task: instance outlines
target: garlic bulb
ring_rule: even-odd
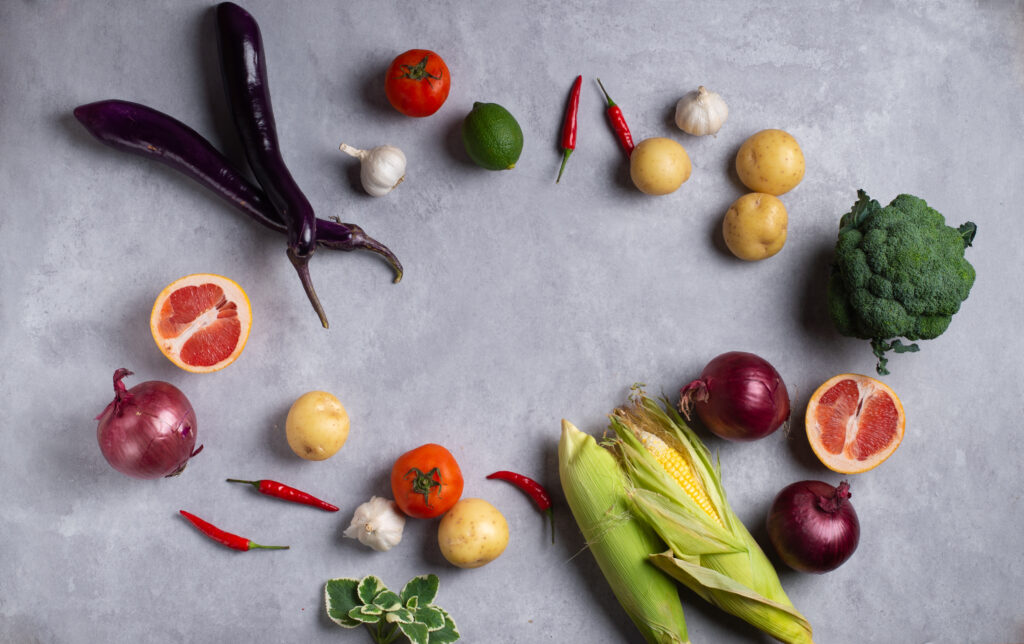
[[[724,100],[719,94],[707,90],[704,86],[700,86],[696,91],[689,93],[679,100],[676,106],[675,121],[676,125],[686,133],[696,136],[716,134],[728,118],[728,107]]]
[[[370,500],[357,508],[349,527],[342,533],[346,537],[353,538],[377,551],[386,551],[399,544],[402,538],[405,522],[405,517],[398,509],[397,505],[394,501],[384,498],[372,496]]]
[[[404,154],[399,148],[388,145],[379,146],[368,150],[363,150],[341,143],[340,149],[350,155],[359,159],[361,163],[361,182],[366,192],[372,196],[379,197],[388,193],[404,180],[406,169],[406,158]]]

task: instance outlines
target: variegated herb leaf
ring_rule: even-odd
[[[433,574],[417,576],[407,582],[401,593],[401,599],[404,606],[412,608],[409,604],[410,599],[414,597],[418,597],[418,605],[423,606],[432,604],[437,595],[439,584],[439,580],[437,576]]]
[[[368,624],[374,624],[380,622],[382,617],[382,613],[379,608],[371,605],[364,605],[353,608],[349,613],[350,618],[361,623]]]
[[[425,625],[417,622],[411,622],[406,624],[399,623],[398,627],[409,640],[411,644],[429,644],[429,631]]]
[[[349,617],[348,613],[360,604],[357,589],[358,581],[354,579],[340,578],[329,580],[325,587],[325,598],[327,613],[330,619],[339,625],[348,628],[357,628],[361,623]]]
[[[444,626],[440,629],[429,632],[429,637],[428,644],[450,644],[460,639],[460,635],[454,622],[448,613],[442,609],[438,608],[444,617]]]
[[[387,623],[410,623],[416,620],[413,612],[403,607],[398,608],[398,609],[385,613],[384,618]]]
[[[367,576],[360,581],[357,589],[359,598],[363,604],[372,604],[375,597],[382,591],[386,589],[381,580],[374,576]]]
[[[435,631],[443,628],[445,623],[444,614],[441,609],[434,606],[424,606],[414,610],[415,621],[422,623],[427,626],[429,631]]]
[[[399,596],[392,591],[384,589],[374,598],[373,603],[374,605],[379,607],[382,611],[393,611],[403,607]]]

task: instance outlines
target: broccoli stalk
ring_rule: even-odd
[[[952,318],[968,295],[975,278],[975,269],[964,257],[964,250],[972,244],[977,226],[970,221],[956,229],[946,225],[944,217],[921,199],[907,194],[900,195],[884,208],[860,189],[858,199],[849,213],[842,216],[828,287],[828,305],[832,320],[841,334],[870,340],[874,355],[879,359],[875,369],[882,375],[888,374],[886,352],[904,353],[918,351],[917,340],[934,338],[945,332]],[[899,338],[910,340],[912,344],[904,344]]]

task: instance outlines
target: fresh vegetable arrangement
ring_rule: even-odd
[[[559,469],[565,494],[576,520],[621,603],[650,642],[688,641],[681,610],[664,615],[646,613],[638,604],[679,605],[669,588],[662,583],[656,600],[639,577],[650,563],[706,600],[784,642],[812,642],[810,625],[788,599],[769,560],[728,504],[718,468],[713,465],[709,450],[676,411],[637,392],[632,402],[611,413],[610,456],[599,456],[593,451],[602,449],[565,420],[559,447]],[[603,539],[612,524],[634,524],[635,529],[624,533],[648,549],[643,558],[622,559],[624,552],[636,552],[637,546],[623,550],[620,541],[610,542]],[[608,513],[609,501],[620,494],[623,500],[613,515]],[[665,545],[645,534],[642,526],[650,529]]]
[[[727,502],[719,462],[687,422],[694,413],[713,436],[734,442],[767,438],[790,421],[792,400],[779,371],[755,353],[732,351],[717,356],[681,392],[677,408],[637,391],[630,402],[610,413],[610,432],[600,444],[564,420],[558,450],[561,487],[586,543],[620,603],[648,642],[689,642],[682,603],[695,595],[784,642],[811,642],[811,625],[787,597],[773,565]],[[355,225],[318,218],[284,162],[272,112],[261,33],[253,16],[227,1],[216,8],[219,54],[230,110],[257,186],[198,133],[171,117],[140,104],[111,100],[79,106],[74,115],[95,137],[114,148],[156,160],[190,176],[259,223],[287,237],[287,255],[324,327],[328,322],[310,277],[309,261],[317,249],[370,251],[385,257],[401,280],[403,268],[394,254]],[[902,194],[884,209],[861,190],[852,211],[842,217],[828,292],[829,310],[841,334],[869,339],[885,374],[885,352],[918,350],[899,341],[933,338],[945,331],[974,282],[974,269],[963,257],[977,230],[970,222],[955,230],[920,198]],[[514,527],[500,510],[484,498],[463,498],[467,481],[451,450],[430,442],[398,455],[390,469],[390,498],[375,495],[355,508],[344,535],[382,554],[402,544],[406,519],[436,520],[437,547],[450,565],[470,570],[494,562],[506,552]],[[157,297],[149,321],[159,351],[190,374],[213,372],[237,361],[251,332],[252,307],[242,286],[224,276],[197,273],[172,282]],[[187,397],[169,383],[149,381],[128,390],[121,380],[132,373],[122,368],[114,373],[115,398],[97,418],[100,449],[113,468],[135,478],[157,478],[179,474],[196,453],[196,415]],[[845,474],[865,473],[890,457],[903,440],[906,414],[894,390],[874,378],[846,372],[829,379],[811,395],[804,419],[807,442],[826,468]],[[806,168],[802,149],[789,132],[770,128],[753,134],[740,147],[734,162],[738,177],[751,192],[734,200],[721,225],[726,246],[738,258],[754,262],[778,254],[786,242],[789,217],[780,196],[800,185]],[[771,544],[788,566],[803,572],[826,573],[847,561],[859,545],[860,523],[850,500],[850,484],[807,480],[787,485],[775,498],[765,522]],[[324,590],[329,619],[349,629],[365,624],[374,641],[443,644],[461,637],[450,616],[434,604],[439,578],[424,574],[394,594],[375,577],[329,579]],[[689,179],[693,168],[687,150],[673,138],[652,135],[635,144],[621,111],[598,80],[612,129],[627,158],[633,185],[646,195],[670,195]],[[347,410],[332,393],[312,390],[293,401],[285,422],[285,439],[297,458],[325,462],[342,449],[352,428]],[[435,51],[415,49],[396,56],[385,73],[385,93],[393,108],[418,119],[438,112],[449,95],[451,71]],[[523,130],[508,108],[478,101],[462,121],[461,136],[468,157],[480,167],[495,171],[515,168],[524,150]],[[362,150],[343,143],[340,150],[360,160],[362,187],[373,197],[386,195],[405,180],[407,159],[399,147],[390,144]],[[676,103],[675,123],[691,136],[717,135],[730,114],[723,97],[701,86]],[[335,513],[339,507],[278,481],[227,478],[265,495]],[[561,130],[558,184],[576,146],[582,77],[572,84]],[[539,481],[506,469],[485,477],[509,482],[528,494],[555,531],[552,497]],[[203,535],[234,550],[290,548],[260,545],[179,510]]]
[[[908,194],[899,195],[885,208],[860,189],[852,210],[841,218],[827,293],[829,311],[837,329],[843,335],[871,340],[872,351],[878,359],[877,370],[880,375],[888,374],[886,353],[891,350],[897,353],[918,351],[918,344],[904,345],[899,338],[913,341],[936,338],[947,330],[953,316],[967,298],[975,279],[975,269],[964,257],[964,250],[971,246],[978,226],[968,221],[956,229],[946,225],[945,218],[922,199]]]

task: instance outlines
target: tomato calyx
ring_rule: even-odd
[[[408,481],[412,475],[411,483],[412,492],[418,494],[422,494],[424,499],[424,503],[427,508],[431,507],[429,500],[429,495],[433,488],[438,488],[438,497],[440,494],[440,488],[442,485],[440,469],[437,466],[425,473],[418,468],[412,468],[404,475]]]
[[[426,80],[430,85],[430,80],[441,80],[442,76],[429,73],[426,68],[429,61],[429,55],[425,55],[417,65],[401,64],[400,67],[405,71],[397,78],[403,78],[415,81],[421,81]]]

